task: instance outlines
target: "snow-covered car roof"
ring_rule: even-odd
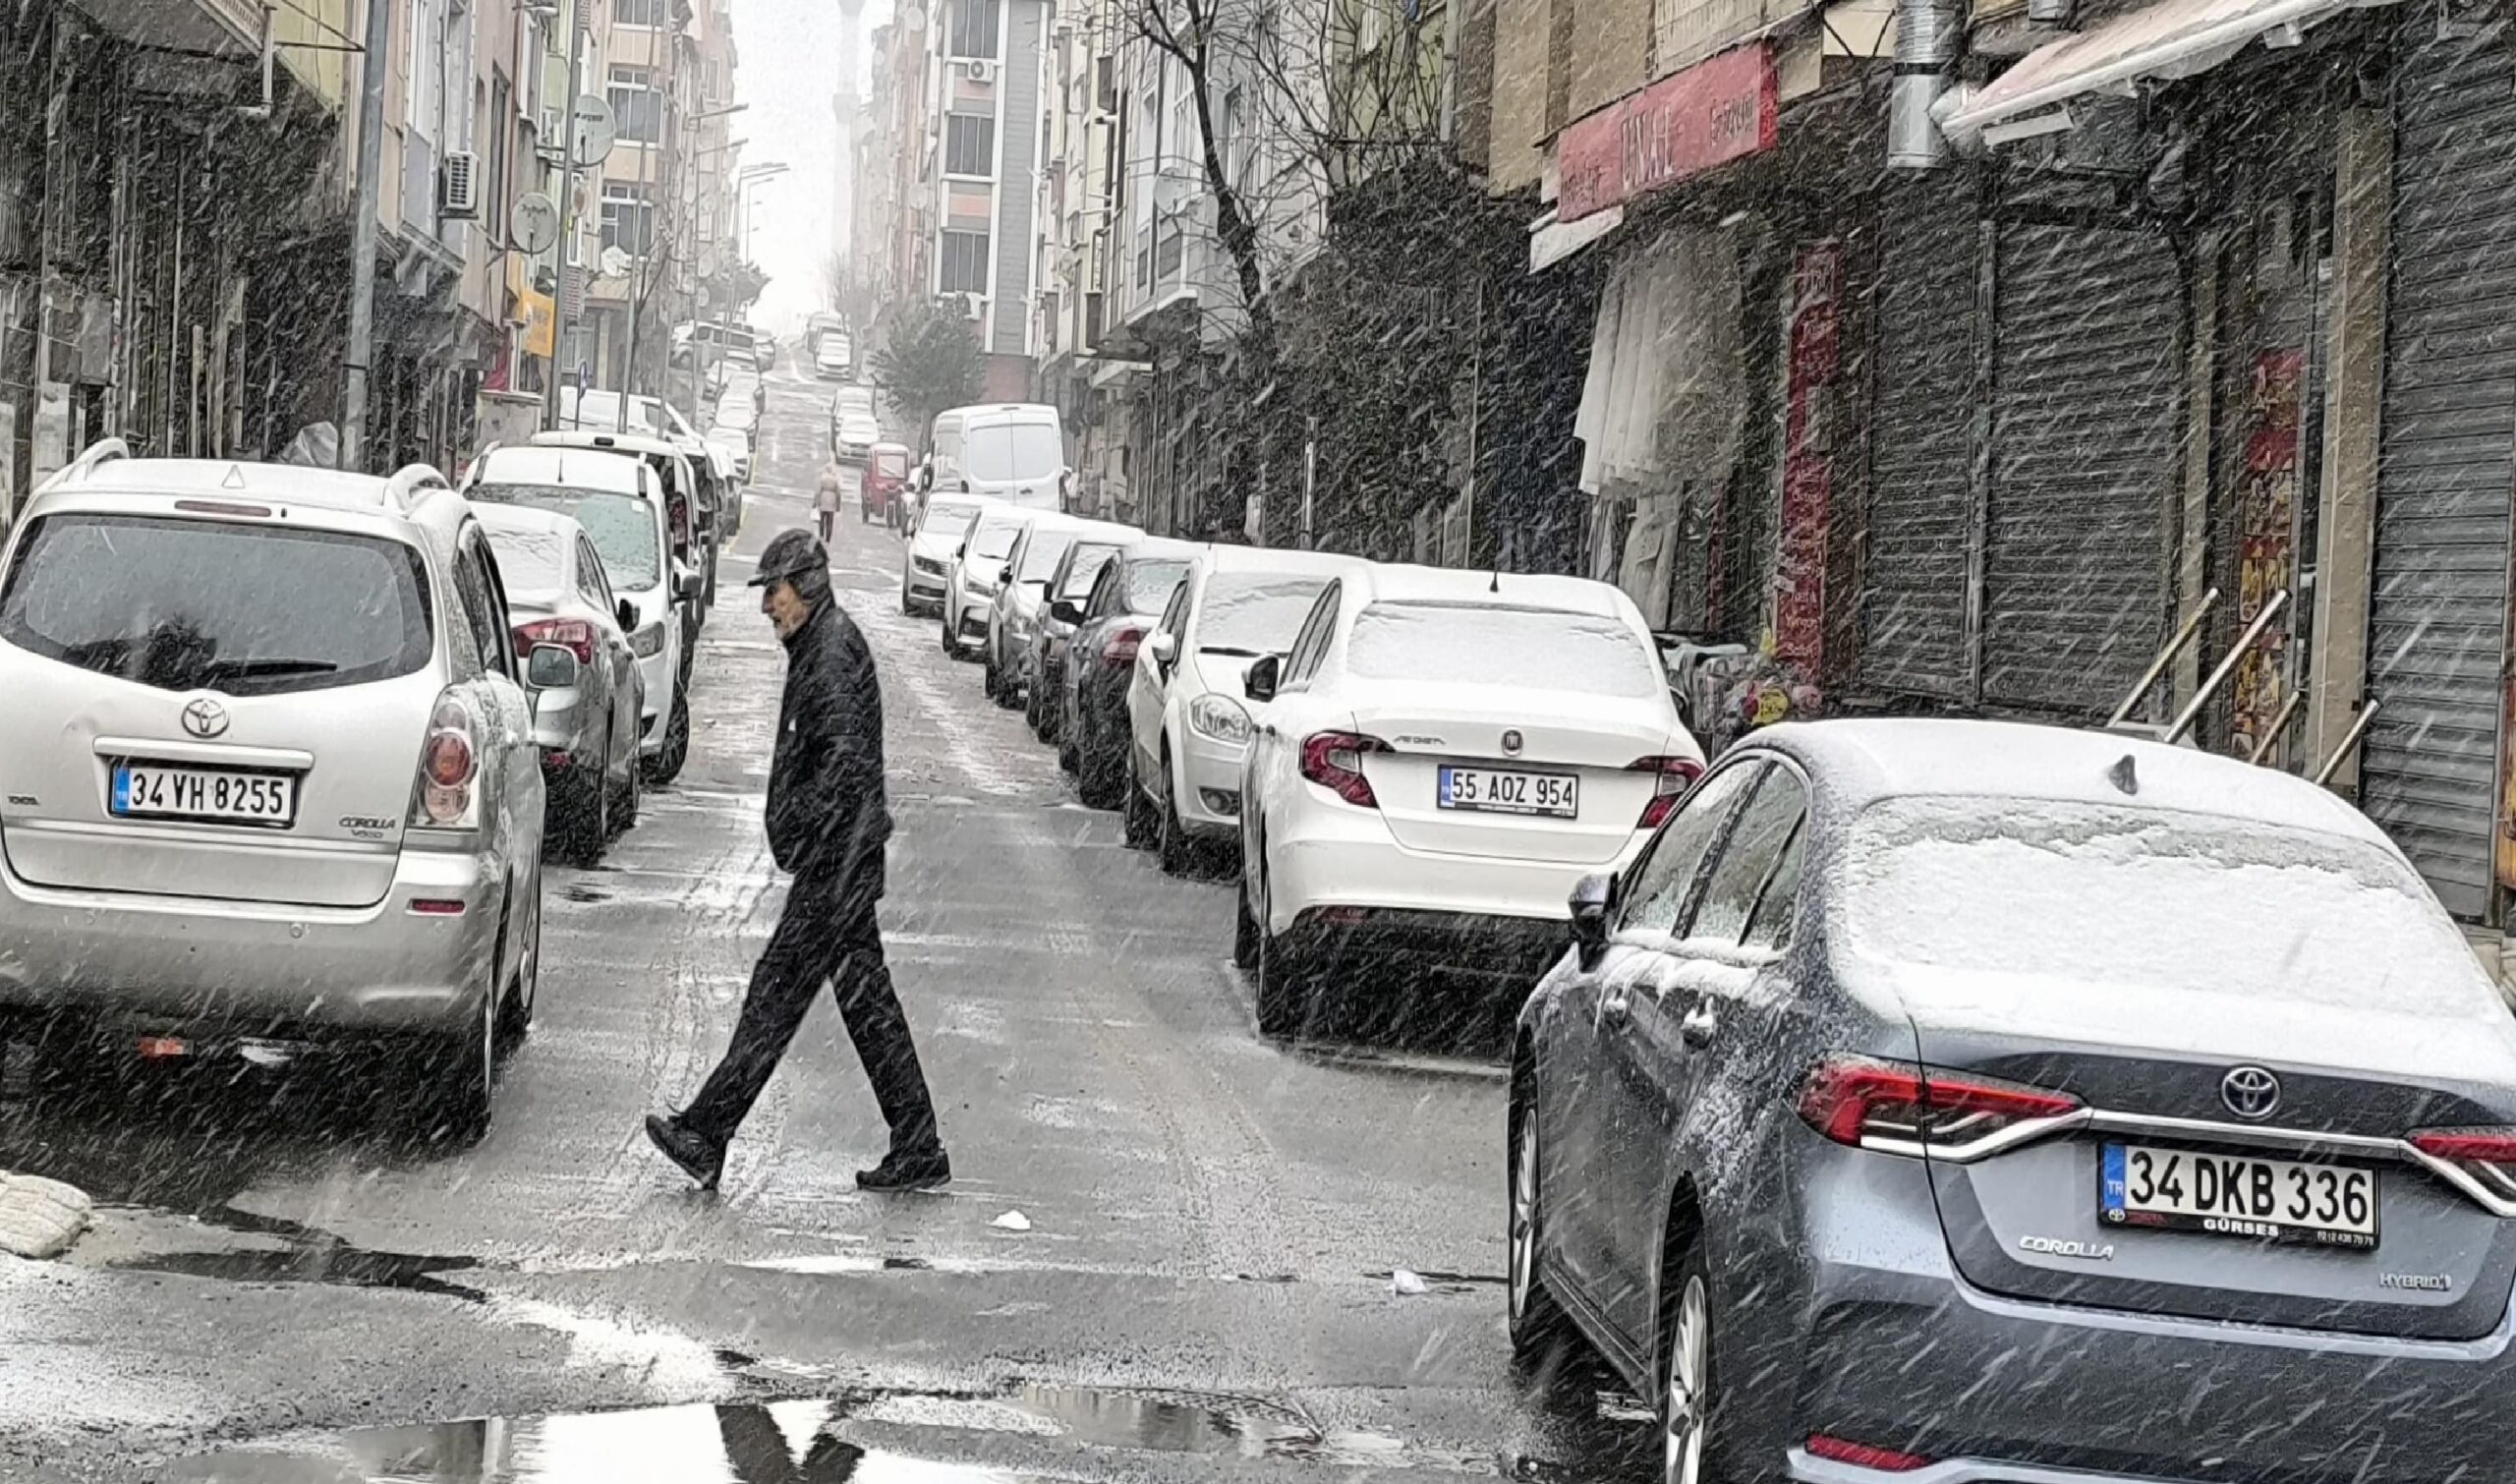
[[[1211,572],[1248,572],[1331,576],[1362,570],[1369,564],[1360,557],[1291,548],[1250,546],[1216,542],[1201,549],[1198,560]]]
[[[1373,564],[1350,580],[1349,594],[1367,601],[1475,602],[1503,606],[1517,606],[1615,618],[1627,618],[1630,601],[1618,588],[1603,582],[1571,576],[1508,573],[1403,564]]]
[[[2330,833],[2386,845],[2385,836],[2364,815],[2324,789],[2292,774],[2209,753],[2108,732],[2017,722],[1927,718],[1848,718],[1778,725],[1752,734],[1748,740],[1799,760],[1832,801],[1850,811],[1895,797],[1925,796],[2064,801],[2124,808],[2172,811]],[[2130,792],[2114,779],[2119,763],[2132,760]]]
[[[536,484],[630,494],[643,494],[646,465],[630,451],[604,448],[512,445],[489,449],[475,461],[466,487],[481,484]]]

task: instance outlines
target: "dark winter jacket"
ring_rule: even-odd
[[[881,695],[871,653],[860,631],[829,596],[824,596],[804,624],[783,641],[790,656],[768,793],[767,831],[775,863],[794,876],[796,891],[822,891],[841,897],[880,897],[884,888],[885,845],[892,830],[886,794]]]

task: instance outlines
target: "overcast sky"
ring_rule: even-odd
[[[748,141],[739,157],[744,165],[781,160],[791,172],[759,185],[752,198],[751,255],[772,280],[751,314],[757,324],[782,336],[797,331],[805,314],[822,307],[821,266],[834,242],[833,207],[837,125],[832,108],[840,21],[832,0],[733,0],[732,15],[738,57],[737,97],[749,107],[734,119],[731,137]],[[889,17],[890,0],[869,0],[861,29],[867,32]],[[868,70],[860,40],[859,88]]]

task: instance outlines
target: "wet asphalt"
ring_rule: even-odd
[[[846,509],[832,555],[836,591],[871,640],[885,685],[895,838],[885,917],[895,974],[937,1099],[958,1177],[944,1194],[882,1198],[857,1192],[851,1174],[880,1154],[885,1133],[834,1008],[817,1007],[735,1146],[720,1196],[698,1195],[645,1144],[639,1115],[687,1097],[721,1049],[782,893],[760,830],[782,656],[740,583],[771,534],[803,523],[826,433],[827,388],[773,373],[757,485],[696,664],[694,758],[597,870],[550,868],[538,1022],[502,1073],[494,1127],[477,1148],[451,1153],[410,1140],[399,1108],[333,1064],[151,1066],[66,1109],[28,1100],[21,1072],[0,1081],[0,1169],[70,1179],[99,1199],[97,1227],[60,1263],[0,1262],[0,1480],[724,1481],[1298,1480],[1372,1474],[1614,1480],[1649,1475],[1650,1432],[1630,1400],[1580,1380],[1532,1393],[1510,1369],[1503,1327],[1501,1011],[1413,986],[1403,1014],[1346,1043],[1285,1048],[1255,1035],[1247,987],[1229,963],[1230,885],[1172,879],[1123,844],[1118,817],[1080,808],[1053,757],[898,605],[899,542]],[[1394,1293],[1393,1269],[1424,1275],[1427,1292]]]

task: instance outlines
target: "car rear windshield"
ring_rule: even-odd
[[[907,462],[904,454],[896,453],[885,453],[875,457],[874,464],[876,471],[887,478],[903,478],[907,471]]]
[[[955,536],[968,528],[980,513],[978,505],[959,503],[935,503],[928,507],[921,529],[942,537]]]
[[[466,492],[471,499],[539,509],[571,517],[588,531],[614,591],[643,592],[659,584],[661,569],[656,516],[651,502],[633,495],[564,486],[515,484],[481,484]]]
[[[1053,481],[1063,467],[1062,445],[1057,427],[1043,422],[985,425],[965,430],[960,456],[963,470],[970,478],[994,482],[1025,480]]]
[[[1127,606],[1132,613],[1149,616],[1161,613],[1187,573],[1189,563],[1183,559],[1172,560],[1145,560],[1133,564],[1125,574]]]
[[[1327,582],[1327,577],[1254,573],[1227,573],[1216,576],[1207,586],[1195,643],[1202,650],[1262,655],[1287,650]]]
[[[1103,570],[1120,548],[1113,543],[1080,543],[1075,552],[1063,585],[1055,596],[1060,599],[1080,599],[1089,595]]]
[[[393,678],[422,669],[434,647],[424,558],[416,547],[388,539],[265,524],[67,513],[34,522],[0,597],[0,641],[64,663],[166,690],[211,688],[237,696],[301,692]]]
[[[2252,1001],[2281,1001],[2462,1017],[2496,1005],[2461,935],[2409,868],[2379,846],[2343,836],[2183,813],[2044,800],[1934,797],[1887,800],[1857,820],[1844,863],[1848,942],[1857,955],[1882,965],[1949,971],[1946,993],[1981,997],[1987,1011],[2076,983]]]
[[[1055,573],[1057,567],[1076,540],[1071,533],[1037,533],[1025,548],[1022,565],[1016,575],[1018,581],[1029,583],[1046,583]]]
[[[1647,699],[1665,689],[1661,671],[1651,653],[1628,626],[1614,618],[1547,609],[1444,601],[1373,602],[1356,615],[1348,646],[1347,666],[1356,677],[1465,683],[1559,691],[1626,699]]]
[[[550,593],[562,588],[564,580],[564,551],[560,538],[549,530],[490,529],[486,532],[497,559],[501,582],[511,592]]]

